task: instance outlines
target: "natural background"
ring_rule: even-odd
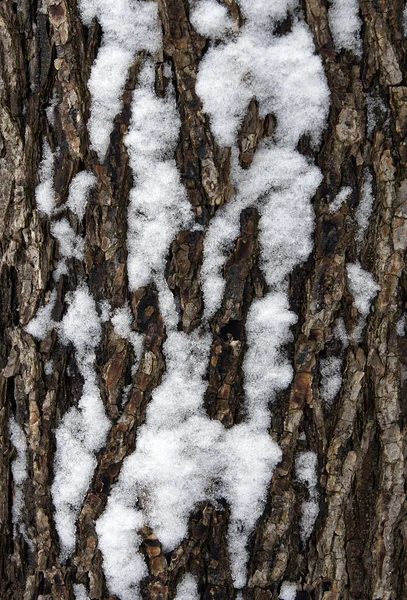
[[[1,261],[0,355],[0,597],[5,600],[73,599],[73,583],[84,583],[92,600],[109,599],[94,524],[104,509],[111,485],[117,480],[123,459],[135,449],[138,425],[142,424],[152,390],[158,385],[166,366],[161,349],[166,335],[153,285],[129,294],[126,271],[126,215],[132,176],[123,139],[131,119],[130,104],[142,58],[138,57],[130,71],[121,113],[116,116],[108,152],[102,165],[90,149],[86,126],[91,101],[86,84],[102,36],[98,23],[83,27],[75,1],[51,0],[48,9],[34,0],[0,1],[0,213]],[[407,93],[406,70],[407,44],[403,29],[402,0],[361,0],[362,56],[334,49],[324,0],[303,0],[302,9],[324,67],[331,94],[329,120],[319,152],[313,151],[307,139],[300,140],[299,151],[313,157],[325,177],[313,201],[316,218],[314,252],[290,277],[290,302],[299,319],[287,351],[294,368],[293,384],[273,402],[272,435],[283,450],[283,459],[274,473],[264,513],[250,541],[249,581],[243,595],[246,600],[277,599],[282,580],[300,582],[297,600],[400,600],[407,597],[406,446],[406,399],[407,347],[402,318],[406,300],[405,252],[407,244]],[[51,274],[59,257],[47,220],[39,216],[34,200],[44,135],[52,149],[60,148],[54,183],[58,203],[65,202],[72,177],[85,167],[98,177],[83,221],[71,219],[74,230],[85,236],[85,263],[71,259],[69,275],[60,277],[53,317],[58,322],[66,309],[62,298],[84,278],[96,300],[108,300],[113,308],[131,302],[135,330],[145,333],[144,357],[135,376],[131,376],[132,348],[106,324],[97,354],[97,371],[107,412],[113,424],[78,520],[76,551],[66,564],[61,565],[50,490],[53,474],[54,432],[66,410],[77,402],[83,386],[71,348],[62,346],[53,332],[39,344],[23,330],[53,287]],[[218,208],[230,199],[229,150],[217,147],[194,87],[199,64],[208,44],[190,25],[186,0],[158,0],[165,48],[156,67],[156,94],[165,94],[164,64],[171,65],[182,127],[175,160],[192,205],[205,227]],[[243,397],[242,362],[245,350],[245,320],[252,298],[265,294],[265,284],[258,262],[258,214],[255,208],[242,211],[240,235],[225,267],[226,291],[222,308],[211,321],[213,341],[205,402],[208,415],[228,427],[240,421]],[[201,598],[222,600],[234,597],[226,544],[228,511],[202,502],[191,515],[188,538],[172,554],[164,554],[153,532],[144,529],[142,549],[150,572],[141,589],[145,599],[172,599],[181,576],[188,571],[198,578]],[[203,231],[180,232],[170,248],[166,272],[168,284],[180,301],[183,329],[189,333],[200,321],[203,305],[198,273],[202,262]],[[332,333],[339,318],[349,332],[359,322],[346,279],[346,264],[359,260],[381,286],[359,342],[342,342]],[[32,548],[19,530],[13,534],[11,464],[16,455],[7,430],[11,414],[27,434],[29,479],[25,483],[24,527]],[[307,489],[295,479],[295,453],[310,449],[318,455],[319,516],[306,547],[300,541],[299,520]],[[261,119],[253,98],[239,135],[241,165],[250,166],[258,141],[274,132],[274,115]],[[321,363],[333,357],[342,359],[342,388],[329,405],[321,398]],[[372,178],[373,212],[363,237],[358,246],[356,213],[369,172]],[[343,185],[352,187],[352,195],[333,211],[328,207]],[[53,127],[46,118],[46,110],[55,94],[60,98]],[[242,19],[234,0],[224,0],[238,24]],[[122,391],[131,383],[130,399],[121,407]],[[281,34],[291,30],[289,18],[278,26]],[[43,367],[52,357],[53,371],[47,375]]]

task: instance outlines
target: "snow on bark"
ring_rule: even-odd
[[[360,263],[348,263],[346,267],[349,287],[354,299],[354,303],[360,314],[365,317],[369,314],[371,303],[380,289],[380,287],[375,281],[372,275],[361,267]]]
[[[275,286],[281,284],[294,266],[307,258],[312,248],[313,214],[310,202],[322,178],[318,168],[308,163],[306,159],[296,151],[277,147],[269,148],[265,146],[257,151],[250,169],[245,171],[235,164],[233,182],[237,191],[235,198],[224,206],[211,221],[204,243],[204,256],[202,268],[202,284],[204,296],[206,318],[211,317],[221,305],[225,284],[222,274],[222,269],[239,231],[241,211],[249,206],[257,206],[261,216],[259,226],[260,230],[261,262],[268,284]]]
[[[307,487],[309,498],[301,504],[302,511],[300,523],[300,536],[304,545],[311,535],[319,511],[317,485],[317,455],[313,452],[308,451],[298,454],[296,461],[296,474],[299,481]]]
[[[139,584],[148,572],[140,551],[139,528],[151,526],[166,552],[174,548],[186,537],[189,517],[198,501],[226,498],[231,510],[228,538],[231,569],[235,587],[239,589],[246,584],[247,540],[264,508],[268,484],[282,453],[268,433],[271,417],[268,401],[291,381],[293,371],[279,348],[291,339],[290,329],[297,317],[289,311],[284,281],[295,265],[306,259],[312,248],[313,217],[310,201],[322,179],[319,170],[295,150],[299,138],[307,133],[317,144],[328,112],[328,92],[320,59],[313,55],[312,37],[303,23],[295,22],[291,33],[282,37],[272,36],[272,23],[284,17],[296,2],[272,4],[240,2],[247,21],[237,39],[212,46],[205,55],[198,74],[197,90],[211,119],[213,131],[219,144],[233,146],[250,99],[256,95],[262,116],[272,112],[278,117],[274,147],[270,139],[257,151],[250,169],[245,171],[238,166],[236,147],[232,152],[232,174],[237,196],[223,207],[212,220],[205,239],[202,278],[206,319],[213,315],[221,303],[224,287],[222,268],[239,232],[239,216],[244,207],[257,206],[260,216],[261,265],[272,292],[252,304],[247,321],[248,352],[244,363],[246,404],[245,421],[227,430],[219,421],[209,419],[202,404],[207,383],[203,379],[207,368],[211,336],[200,331],[189,334],[176,331],[177,321],[174,299],[164,279],[165,258],[170,244],[180,228],[191,225],[191,213],[173,158],[180,124],[171,92],[164,100],[154,95],[154,68],[147,60],[133,96],[131,128],[126,139],[135,180],[128,213],[128,266],[130,290],[155,282],[168,335],[164,348],[166,371],[148,406],[145,424],[139,428],[136,451],[125,459],[117,483],[96,526],[109,590],[124,600],[139,598]],[[227,27],[224,10],[208,0],[198,4],[192,16],[197,30],[214,37],[221,37]],[[212,10],[223,15],[218,29],[214,23]]]
[[[55,208],[55,196],[53,184],[54,170],[54,154],[45,138],[43,144],[42,159],[40,166],[40,182],[35,191],[35,197],[37,206],[40,214],[51,217]]]
[[[28,477],[27,462],[27,443],[26,436],[23,430],[18,424],[12,415],[9,422],[9,428],[10,440],[16,451],[16,457],[11,464],[11,472],[14,484],[14,489],[12,507],[12,519],[15,529],[18,525],[20,529],[25,535],[25,529],[22,520],[24,505],[24,494],[23,489],[24,483]]]
[[[336,50],[339,51],[343,49],[352,50],[358,57],[362,52],[362,47],[360,35],[360,30],[362,25],[362,21],[359,15],[359,0],[333,0],[328,12],[329,23]]]
[[[177,592],[174,600],[199,600],[199,597],[197,585],[197,581],[195,577],[188,573],[187,572],[177,587]]]
[[[191,9],[190,16],[190,20],[196,31],[207,38],[216,39],[222,38],[227,33],[233,31],[236,27],[233,21],[230,17],[226,6],[218,3],[216,0],[201,0],[197,2],[194,0],[190,0]]]
[[[284,581],[281,586],[279,596],[279,600],[295,600],[297,593],[297,587],[296,583],[292,582]]]
[[[150,2],[142,0],[116,0],[112,2],[108,0],[79,0],[79,6],[84,24],[89,25],[94,18],[98,19],[103,32],[101,46],[91,71],[88,86],[92,98],[91,111],[88,127],[92,146],[96,151],[101,162],[104,158],[108,147],[114,117],[121,109],[121,97],[123,93],[128,71],[139,51],[144,50],[150,53],[154,53],[158,51],[161,45],[161,33],[158,26],[156,2]]]
[[[177,320],[171,305],[173,301],[168,297],[169,289],[164,279],[165,259],[172,241],[180,229],[192,225],[193,215],[173,157],[179,135],[180,121],[176,106],[173,90],[169,90],[167,97],[163,99],[157,97],[154,91],[154,65],[147,60],[139,76],[139,84],[134,93],[132,103],[132,118],[129,133],[124,141],[129,151],[130,163],[135,179],[135,187],[131,190],[128,214],[128,233],[127,237],[129,285],[131,292],[154,281],[160,293],[160,307],[166,310],[168,320],[173,313],[172,320]]]
[[[351,196],[352,192],[352,188],[350,186],[346,186],[341,188],[341,189],[329,206],[329,213],[333,214],[339,211],[346,200]]]
[[[364,179],[361,197],[356,213],[356,221],[358,225],[358,230],[356,234],[356,238],[359,249],[362,243],[364,234],[368,227],[373,208],[374,201],[373,190],[373,180],[372,175],[368,169],[365,169],[364,174]]]
[[[43,340],[54,327],[55,323],[52,319],[52,312],[54,308],[57,297],[55,289],[50,295],[49,299],[47,304],[39,309],[36,315],[28,324],[24,330],[38,340]]]
[[[101,339],[101,326],[95,303],[86,286],[82,284],[68,299],[69,307],[62,321],[58,326],[58,333],[63,343],[72,343],[74,348],[79,371],[84,380],[83,392],[77,407],[71,408],[64,416],[60,425],[56,431],[56,449],[54,463],[55,474],[51,490],[55,511],[55,524],[60,539],[61,555],[65,559],[75,548],[75,523],[96,464],[95,452],[103,446],[110,426],[99,391],[94,363],[96,358],[95,351]]]
[[[72,180],[70,184],[68,197],[66,205],[69,209],[81,219],[84,217],[88,195],[96,183],[96,177],[90,172],[83,171],[77,174]]]
[[[109,498],[106,510],[97,523],[99,545],[103,554],[104,568],[110,591],[124,600],[137,599],[139,583],[146,573],[144,562],[138,551],[139,543],[137,529],[146,524],[152,528],[166,551],[172,550],[187,534],[189,517],[194,507],[199,501],[226,498],[231,508],[229,535],[229,547],[232,571],[236,587],[243,587],[246,580],[247,540],[263,509],[269,480],[275,467],[281,456],[281,451],[271,439],[267,430],[268,420],[260,426],[249,422],[226,430],[220,422],[209,419],[203,407],[203,398],[206,387],[203,377],[206,371],[211,340],[210,336],[171,331],[164,347],[167,369],[160,386],[154,391],[147,409],[146,424],[139,428],[136,451],[124,461],[118,482]],[[140,508],[134,509],[136,502]]]
[[[294,148],[302,135],[308,134],[317,144],[327,117],[329,92],[320,58],[315,55],[312,37],[305,24],[295,21],[291,33],[281,37],[272,35],[267,21],[258,23],[249,20],[237,38],[219,45],[211,46],[201,62],[197,79],[196,90],[203,103],[203,107],[210,117],[212,130],[219,145],[232,146],[236,143],[238,130],[243,120],[250,99],[255,96],[259,104],[260,116],[275,114],[277,122],[275,140],[283,146]]]
[[[322,399],[329,404],[332,402],[340,390],[342,385],[342,375],[341,371],[342,365],[342,359],[338,357],[330,357],[325,359],[321,359],[320,364],[321,379],[320,386],[320,391]]]

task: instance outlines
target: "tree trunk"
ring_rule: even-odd
[[[6,0],[0,3],[0,128],[1,328],[0,597],[15,600],[54,599],[107,600],[190,598],[225,599],[399,600],[407,597],[406,548],[406,342],[404,322],[406,296],[407,192],[405,138],[407,134],[406,42],[402,0],[359,0],[360,32],[342,44],[335,32],[334,8],[324,0],[305,0],[274,18],[270,44],[289,38],[295,27],[305,27],[330,94],[321,140],[313,141],[312,124],[290,148],[280,137],[283,109],[265,112],[255,92],[247,102],[234,144],[223,140],[204,85],[197,84],[207,57],[260,27],[246,2],[223,0],[231,30],[210,42],[187,0],[147,2],[163,36],[158,46],[140,43],[133,53],[113,118],[91,123],[105,108],[94,87],[114,84],[118,65],[87,86],[101,50],[125,52],[133,31],[121,3],[112,2],[105,13],[101,2]],[[212,487],[191,503],[184,540],[174,545],[161,539],[152,515],[155,488],[139,482],[129,510],[144,517],[133,531],[140,568],[140,583],[118,548],[116,571],[109,561],[102,517],[115,509],[115,490],[127,489],[122,465],[136,450],[152,418],[154,398],[176,394],[168,418],[201,391],[188,391],[188,378],[203,385],[200,421],[224,441],[249,421],[250,367],[260,389],[272,369],[283,368],[287,359],[292,366],[291,383],[267,388],[264,425],[277,458],[270,458],[265,493],[256,498],[257,440],[265,439],[260,424],[251,430],[247,449],[240,438],[223,470],[209,472]],[[275,147],[320,175],[312,195],[312,248],[277,282],[279,239],[275,228],[277,260],[267,272],[266,241],[266,205],[262,198],[241,205],[239,235],[229,238],[220,272],[224,283],[221,304],[208,311],[210,288],[205,288],[205,249],[214,220],[243,195],[241,181],[255,171],[257,157]],[[188,200],[193,221],[157,209],[156,233],[144,238],[138,222],[152,222],[148,212],[164,161],[169,170],[175,158],[180,206]],[[73,471],[64,471],[63,438],[69,413],[78,422],[76,466],[92,472],[79,501],[62,500],[60,491]],[[249,323],[261,298],[274,298],[273,293],[289,300],[291,333],[278,334],[274,366],[267,362],[279,313],[270,312],[257,327]],[[234,516],[244,486],[233,496],[233,480],[247,456],[253,461],[253,513],[256,527],[238,526]],[[144,108],[147,125],[157,111],[176,110],[170,122],[157,120],[144,139],[146,162],[130,132],[143,129],[135,111]],[[232,524],[246,539],[246,574],[233,557]],[[186,344],[184,379],[179,390],[171,377],[184,367],[170,350],[170,339]],[[75,519],[75,542],[63,543],[59,526],[63,510]],[[206,439],[199,431],[186,448],[196,471],[206,464],[197,446]],[[86,171],[88,201],[76,206],[72,181]],[[86,385],[103,404],[105,413],[86,417]],[[136,267],[158,251],[162,244],[166,252],[143,280]],[[194,357],[207,342],[206,372],[196,375]],[[151,471],[164,439],[158,429],[151,437]],[[130,27],[130,38],[109,32],[116,8],[123,28]],[[186,462],[171,461],[169,445],[162,448],[175,478]],[[145,217],[135,196],[145,181],[147,189]],[[161,123],[163,151],[148,147]],[[103,441],[94,443],[86,426],[93,421]],[[178,324],[173,324],[164,306],[175,301]],[[110,531],[126,529],[124,512]],[[163,205],[173,193],[159,183]],[[257,75],[248,75],[247,90],[255,89]],[[191,472],[192,491],[204,476]],[[177,142],[167,141],[178,119]],[[297,112],[295,98],[288,110],[294,123]],[[153,88],[144,82],[153,63]],[[287,186],[287,212],[291,200],[297,192]],[[232,106],[235,89],[224,81]],[[276,198],[285,185],[284,180],[273,187]],[[84,321],[68,321],[83,309]],[[307,238],[307,215],[299,214]],[[78,476],[67,485],[80,488]],[[96,139],[102,131],[106,147]],[[167,232],[175,234],[165,247]],[[146,9],[142,0],[134,11]]]

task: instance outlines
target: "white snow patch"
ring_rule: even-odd
[[[199,596],[198,592],[197,581],[195,577],[191,574],[187,573],[180,582],[177,587],[177,592],[174,600],[199,600]]]
[[[246,328],[248,348],[243,365],[245,380],[246,407],[249,419],[259,426],[269,421],[269,414],[268,404],[273,398],[274,393],[287,387],[292,379],[293,369],[281,350],[282,345],[293,339],[289,328],[297,322],[297,316],[289,310],[288,297],[284,294],[269,294],[265,297],[253,301],[248,314]]]
[[[344,49],[351,50],[359,57],[362,52],[362,48],[360,32],[362,21],[359,15],[359,0],[332,0],[332,4],[328,11],[328,16],[332,35],[335,47],[337,51]]]
[[[25,328],[25,331],[34,337],[38,340],[43,340],[54,327],[55,324],[51,317],[57,297],[57,292],[54,290],[50,295],[48,302],[45,306],[38,309],[36,316],[31,320]]]
[[[327,86],[321,61],[314,53],[312,37],[305,25],[300,22],[295,22],[291,32],[282,37],[274,37],[265,31],[244,26],[238,39],[222,44],[210,47],[200,64],[196,86],[196,90],[203,103],[203,107],[210,117],[212,130],[218,143],[224,146],[232,146],[236,141],[237,133],[246,112],[250,99],[255,96],[259,103],[260,115],[275,114],[277,121],[275,139],[284,146],[294,148],[302,135],[309,134],[316,145],[318,143],[326,118],[329,105],[329,90]],[[269,10],[273,12],[273,4],[269,3]],[[251,3],[246,5],[249,12]],[[256,9],[261,5],[256,2]]]
[[[44,137],[42,159],[39,170],[40,178],[40,182],[35,191],[35,197],[37,206],[40,214],[51,217],[55,208],[55,196],[53,184],[54,168],[54,155],[46,139]]]
[[[75,600],[89,600],[89,597],[86,590],[85,586],[82,584],[73,584],[73,589],[75,597]]]
[[[263,0],[239,0],[238,3],[246,19],[248,20],[251,27],[256,27],[268,30],[273,26],[273,22],[276,23],[280,21],[286,17],[287,13],[293,11],[298,4],[298,0],[273,0],[271,3]]]
[[[231,31],[237,27],[229,15],[227,7],[214,0],[202,0],[197,3],[193,0],[189,2],[193,7],[190,13],[190,21],[197,32],[206,37],[216,39],[223,37],[227,32]]]
[[[320,390],[321,396],[326,403],[331,403],[340,390],[342,385],[342,377],[341,370],[342,362],[341,358],[335,357],[329,357],[320,361],[320,367],[321,377]]]
[[[121,110],[121,97],[123,93],[128,71],[139,51],[144,50],[151,53],[157,52],[161,44],[161,34],[157,18],[157,3],[140,0],[117,0],[113,3],[109,0],[79,0],[79,7],[84,24],[88,26],[94,17],[98,20],[102,28],[102,44],[92,68],[88,83],[88,87],[92,97],[91,112],[88,127],[92,146],[98,154],[100,160],[103,160],[107,150],[114,117]]]
[[[95,176],[92,173],[84,171],[75,175],[70,184],[68,197],[66,205],[69,209],[81,219],[83,218],[85,213],[87,200],[90,192],[95,185],[97,180]]]
[[[54,221],[51,225],[51,233],[57,241],[59,245],[59,251],[62,258],[75,258],[81,261],[84,257],[84,239],[78,235],[76,235],[69,222],[65,217],[62,220]]]
[[[297,584],[293,582],[284,581],[281,586],[279,595],[279,599],[282,600],[295,600],[297,591]]]
[[[147,573],[144,561],[137,552],[140,541],[136,531],[145,524],[151,526],[167,551],[173,549],[187,535],[188,517],[198,501],[226,497],[231,507],[231,518],[229,532],[229,548],[235,587],[240,588],[246,582],[247,539],[263,509],[268,483],[275,467],[281,456],[281,451],[267,433],[268,421],[257,428],[252,423],[244,423],[227,430],[218,421],[210,420],[203,409],[203,400],[206,384],[203,379],[206,370],[211,337],[171,331],[165,343],[165,351],[167,370],[147,409],[146,424],[139,429],[137,450],[124,461],[118,482],[109,498],[107,507],[96,526],[109,589],[123,600],[138,598],[138,587],[140,580]],[[140,510],[134,508],[137,497]]]
[[[48,376],[52,375],[53,371],[53,361],[51,360],[47,361],[46,361],[44,365],[44,371],[47,376]]]
[[[341,189],[329,206],[329,212],[333,214],[334,213],[338,212],[341,208],[343,204],[349,197],[352,193],[352,188],[349,186],[345,186],[347,187],[342,187]]]
[[[339,317],[336,321],[333,331],[334,335],[336,339],[340,340],[344,348],[347,348],[349,344],[349,338],[345,323],[343,317]]]
[[[308,451],[299,454],[296,459],[296,473],[297,479],[307,487],[309,495],[309,500],[302,502],[302,512],[300,524],[300,538],[305,545],[311,534],[317,517],[319,512],[317,485],[317,457],[314,452]]]
[[[103,300],[99,302],[99,305],[100,319],[102,323],[105,323],[109,321],[111,317],[111,308],[110,304],[107,300]]]
[[[95,303],[86,286],[82,285],[67,299],[70,303],[68,310],[58,328],[58,333],[64,343],[72,342],[74,348],[79,370],[84,379],[83,392],[77,407],[73,407],[65,414],[56,432],[56,450],[54,462],[55,475],[51,489],[55,512],[55,521],[61,547],[61,556],[64,560],[75,548],[75,522],[84,498],[96,464],[95,452],[103,446],[110,424],[105,412],[97,384],[94,366],[95,350],[101,339],[101,327]]]
[[[201,273],[205,307],[204,316],[209,319],[220,307],[225,285],[222,270],[234,241],[238,237],[241,211],[248,206],[254,205],[259,209],[261,217],[259,225],[260,230],[261,262],[269,286],[280,285],[293,267],[307,258],[312,249],[313,215],[310,201],[321,180],[319,168],[309,164],[303,156],[296,152],[283,148],[271,148],[263,147],[256,152],[251,168],[244,170],[235,165],[233,182],[237,190],[235,198],[218,211],[210,223],[204,242],[204,253]]]
[[[348,263],[346,267],[348,279],[349,287],[354,299],[354,303],[359,312],[362,316],[366,316],[369,314],[371,302],[375,297],[380,289],[380,287],[374,280],[372,275],[361,267],[359,262],[353,264]]]
[[[128,304],[125,306],[115,310],[111,319],[116,334],[122,338],[127,340],[131,343],[136,359],[137,364],[140,359],[142,351],[143,342],[143,338],[142,334],[138,333],[131,328],[133,317],[131,310]]]
[[[404,312],[402,316],[396,324],[396,330],[398,336],[403,337],[406,335],[405,330],[406,319],[407,315]]]
[[[13,415],[10,417],[9,426],[10,440],[16,451],[16,457],[11,464],[11,471],[14,483],[14,490],[12,508],[12,519],[14,526],[20,525],[21,532],[26,533],[22,521],[24,505],[24,497],[23,486],[28,477],[27,464],[27,445],[26,436],[23,430],[18,424]]]
[[[147,62],[140,74],[139,87],[134,91],[132,105],[132,119],[129,133],[124,141],[129,150],[131,168],[135,178],[135,187],[131,190],[128,214],[128,273],[130,290],[134,291],[154,280],[158,286],[164,277],[165,261],[171,242],[181,228],[188,227],[192,222],[192,210],[187,198],[185,189],[180,182],[179,175],[173,156],[179,134],[180,120],[176,110],[175,99],[171,91],[166,99],[161,99],[156,96],[153,88],[154,70],[152,63]]]

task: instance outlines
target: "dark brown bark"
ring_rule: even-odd
[[[123,139],[131,117],[130,105],[143,55],[137,58],[129,74],[121,113],[117,116],[104,164],[90,148],[86,126],[91,101],[86,85],[101,35],[98,23],[83,27],[75,1],[51,0],[47,14],[33,1],[0,1],[0,234],[1,238],[0,383],[0,595],[3,600],[73,599],[73,583],[84,583],[92,600],[113,600],[106,587],[95,528],[124,460],[136,448],[137,428],[144,422],[147,404],[165,369],[162,347],[166,334],[154,286],[129,293],[126,269],[126,215],[132,176]],[[325,177],[314,199],[316,222],[313,254],[290,277],[290,302],[299,319],[294,341],[287,349],[294,368],[293,384],[274,402],[271,434],[284,453],[271,481],[267,506],[250,541],[249,579],[243,595],[246,600],[277,599],[282,580],[298,581],[298,600],[399,600],[407,597],[406,454],[406,338],[397,334],[396,326],[406,306],[407,168],[407,42],[403,34],[402,0],[360,0],[364,54],[359,59],[347,51],[334,52],[325,0],[303,0],[302,9],[322,61],[331,93],[329,120],[320,150],[314,152],[304,138],[298,148],[317,163]],[[58,322],[66,309],[64,296],[84,278],[96,300],[108,300],[113,308],[131,302],[135,330],[145,333],[143,356],[137,373],[131,377],[132,348],[106,323],[97,356],[97,369],[103,400],[113,424],[79,516],[75,554],[61,565],[50,488],[53,476],[54,432],[67,408],[76,404],[83,386],[70,348],[62,346],[53,332],[38,344],[23,330],[54,286],[58,294],[53,316]],[[206,227],[218,208],[230,200],[233,192],[229,177],[230,151],[217,146],[194,86],[200,62],[208,44],[190,25],[186,0],[158,0],[164,38],[163,51],[156,64],[156,93],[165,94],[164,63],[171,66],[182,127],[176,155],[177,165],[198,221]],[[258,261],[258,213],[253,207],[242,212],[240,235],[224,269],[226,288],[222,307],[210,324],[213,337],[205,405],[208,415],[229,427],[241,421],[244,403],[242,363],[246,347],[245,322],[252,298],[263,296],[266,287]],[[144,599],[173,599],[178,581],[186,571],[197,576],[202,599],[235,598],[227,551],[228,511],[202,502],[191,517],[188,538],[172,553],[164,554],[153,530],[142,531],[149,574],[142,587]],[[65,202],[72,177],[84,167],[97,175],[97,188],[91,196],[83,223],[73,216],[71,226],[86,239],[85,264],[71,258],[69,273],[55,285],[51,276],[59,255],[46,219],[39,217],[34,196],[44,135],[61,152],[54,179],[58,204]],[[332,335],[337,318],[343,318],[349,331],[359,320],[347,284],[346,263],[357,260],[355,217],[366,169],[373,175],[374,209],[360,249],[360,261],[381,286],[360,341],[344,346]],[[188,333],[202,320],[203,300],[199,277],[204,233],[181,231],[171,246],[167,264],[167,281],[180,305],[180,327]],[[305,548],[299,538],[300,505],[307,492],[295,479],[294,464],[296,453],[309,448],[318,454],[320,512],[311,537]],[[15,454],[7,432],[11,414],[27,434],[29,479],[26,483],[24,521],[31,548],[20,531],[14,536],[11,513],[13,487],[10,466]],[[260,119],[255,99],[251,101],[239,135],[241,165],[249,167],[259,141],[273,132],[274,115]],[[331,407],[325,406],[320,393],[320,358],[343,357],[343,387]],[[370,132],[367,126],[367,97],[378,97],[383,105]],[[327,207],[343,185],[355,191],[334,214]],[[48,124],[44,113],[55,91],[59,99],[54,128]],[[224,0],[239,24],[242,18],[235,0]],[[131,393],[123,408],[120,401],[125,386],[131,383]],[[43,366],[53,358],[53,373],[46,376]]]

